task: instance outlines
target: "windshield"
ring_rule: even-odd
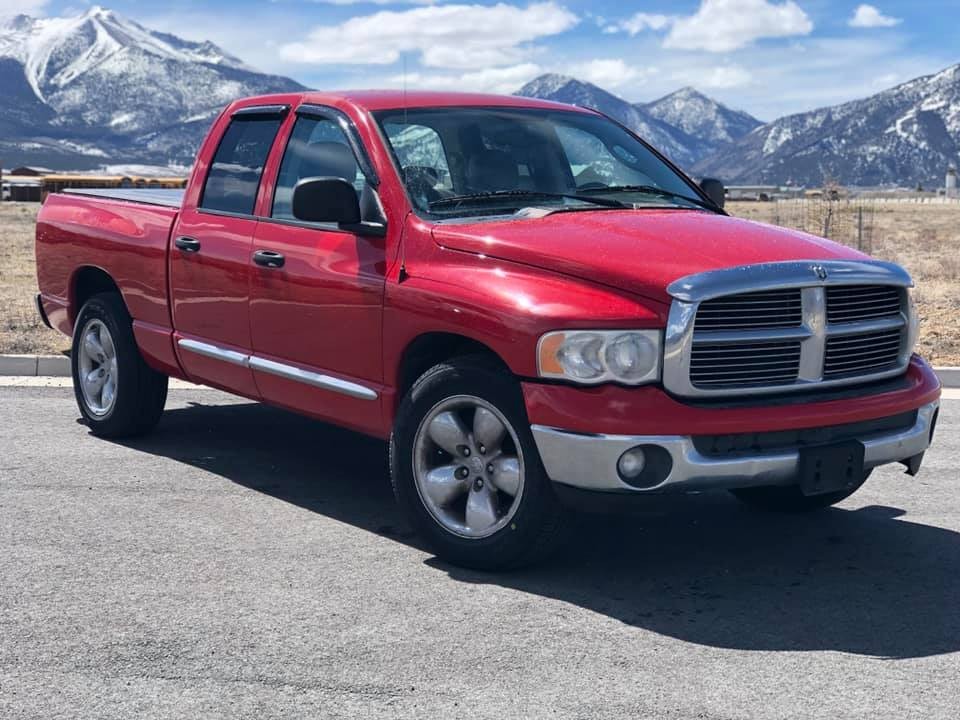
[[[411,199],[418,212],[436,219],[471,216],[510,214],[531,206],[557,210],[598,209],[672,206],[695,209],[710,207],[690,184],[627,131],[602,116],[573,111],[520,108],[454,107],[384,111],[374,113],[391,147]]]

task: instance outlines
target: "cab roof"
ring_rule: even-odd
[[[347,103],[369,111],[389,110],[406,108],[453,107],[473,106],[478,107],[504,107],[572,110],[588,113],[593,112],[587,109],[551,101],[517,96],[489,94],[425,91],[379,90],[343,90],[330,92],[314,91],[269,95],[245,98],[234,103],[234,108],[273,103],[295,104],[306,103],[335,106]]]

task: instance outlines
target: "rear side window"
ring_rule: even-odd
[[[221,140],[206,180],[200,205],[204,209],[248,215],[253,214],[257,192],[265,163],[281,122],[280,117],[239,117],[232,120]]]
[[[339,177],[352,184],[358,192],[362,191],[366,181],[343,130],[329,119],[306,116],[301,116],[297,120],[285,150],[276,185],[272,214],[273,218],[293,220],[292,201],[293,189],[301,179],[314,177]]]

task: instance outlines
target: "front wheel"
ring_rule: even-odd
[[[401,404],[390,445],[392,482],[397,499],[408,520],[439,556],[458,565],[489,570],[521,566],[536,561],[557,546],[564,525],[562,509],[542,465],[525,414],[519,388],[512,376],[480,358],[466,358],[435,366],[417,380]]]
[[[741,501],[749,506],[768,511],[793,513],[806,512],[827,508],[846,499],[858,491],[870,476],[871,471],[867,471],[862,479],[852,486],[837,492],[806,496],[801,491],[799,485],[783,486],[766,486],[731,490],[731,493]]]
[[[77,403],[84,420],[94,435],[112,438],[127,437],[145,433],[154,427],[162,414],[167,396],[168,378],[152,369],[145,363],[134,338],[131,319],[119,294],[108,293],[94,296],[82,308],[77,318],[71,352],[72,375]]]

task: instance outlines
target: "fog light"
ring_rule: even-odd
[[[637,478],[643,471],[646,466],[646,456],[644,450],[639,447],[635,447],[624,452],[618,460],[618,473],[625,479],[630,479]]]

